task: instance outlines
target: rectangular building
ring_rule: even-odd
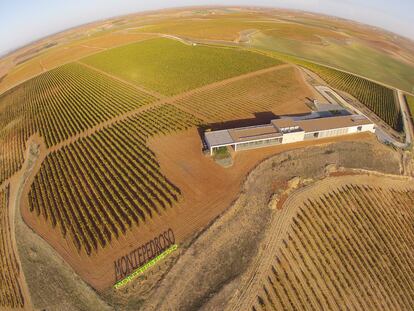
[[[305,117],[301,118],[283,117],[279,119],[272,120],[270,124],[206,132],[205,135],[205,140],[211,155],[218,148],[230,146],[236,151],[240,150],[256,148],[281,144],[285,144],[315,139],[338,136],[361,132],[370,132],[375,133],[375,126],[370,120],[363,116],[359,115],[349,115],[344,115],[314,118],[309,118]]]

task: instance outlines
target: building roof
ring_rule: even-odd
[[[297,126],[297,122],[293,119],[289,117],[285,117],[287,118],[283,118],[272,120],[271,123],[275,126],[280,129],[283,128],[289,127],[293,127]]]
[[[270,124],[264,125],[236,128],[225,130],[213,131],[205,133],[205,137],[209,146],[212,147],[229,145],[242,142],[258,140],[262,139],[282,137],[284,135],[280,131],[281,128],[297,127],[297,131],[313,132],[341,128],[372,124],[370,120],[363,116],[359,115],[341,115],[339,116],[322,117],[310,119],[296,119],[289,117],[285,117],[278,119],[272,120]]]
[[[327,118],[323,118],[303,120],[297,121],[297,124],[306,132],[312,132],[332,129],[349,127],[369,124],[373,123],[368,119],[363,116],[355,115],[347,115],[345,116],[336,116]]]
[[[209,146],[216,146],[233,144],[234,142],[233,138],[230,135],[228,130],[221,130],[217,131],[205,132],[205,137]]]
[[[230,128],[229,132],[235,142],[240,142],[256,140],[270,138],[278,137],[283,135],[272,125],[270,123],[269,125],[265,125],[239,128],[231,129]]]
[[[339,111],[346,110],[345,108],[338,104],[326,104],[316,103],[315,105],[317,109],[318,112],[333,111]]]

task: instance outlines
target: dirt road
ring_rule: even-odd
[[[29,138],[28,143],[27,142],[28,147],[25,153],[25,161],[22,166],[22,169],[10,179],[10,197],[8,209],[10,222],[10,232],[13,250],[17,260],[17,264],[19,265],[19,272],[20,284],[25,302],[25,310],[32,310],[31,298],[23,270],[21,266],[21,262],[16,240],[16,219],[20,214],[20,207],[22,195],[24,194],[24,189],[32,173],[38,159],[39,152],[36,135]]]

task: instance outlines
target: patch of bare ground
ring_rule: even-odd
[[[112,310],[112,308],[88,285],[82,280],[56,251],[44,240],[26,225],[19,214],[16,218],[16,234],[18,237],[17,242],[22,266],[32,299],[33,308],[39,310],[54,310],[58,311],[65,310],[69,311],[76,310]]]
[[[170,222],[180,237],[180,255],[173,265],[165,264],[168,269],[149,291],[143,291],[141,285],[145,285],[150,279],[138,279],[124,289],[106,292],[107,298],[118,303],[119,310],[198,310],[223,310],[231,297],[237,294],[241,284],[248,284],[249,280],[244,273],[255,261],[267,228],[271,219],[272,210],[269,205],[275,193],[282,195],[290,187],[298,187],[300,183],[306,183],[322,178],[332,172],[332,166],[381,171],[392,174],[398,174],[400,170],[399,155],[391,149],[380,145],[370,136],[356,137],[344,137],[342,141],[327,141],[319,146],[279,146],[237,153],[234,166],[227,169],[221,168],[210,159],[203,157],[191,142],[196,137],[190,132],[178,134],[168,139],[160,138],[153,142],[152,147],[169,177],[182,190],[184,198],[180,204],[179,211],[188,211]],[[122,304],[129,297],[140,297],[139,304]],[[270,158],[258,165],[264,158]]]

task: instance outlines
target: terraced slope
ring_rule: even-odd
[[[411,181],[381,177],[358,176],[331,178],[299,191],[287,200],[283,207],[275,216],[274,225],[271,229],[274,233],[269,243],[269,250],[261,271],[259,285],[249,301],[251,310],[375,310],[410,310],[414,304],[414,213],[414,188]]]
[[[93,252],[108,245],[114,237],[117,238],[132,226],[142,224],[171,207],[180,198],[180,190],[168,181],[161,171],[154,154],[146,145],[148,138],[157,135],[183,130],[200,122],[192,116],[170,105],[158,107],[149,109],[92,135],[77,141],[55,152],[50,153],[42,164],[40,171],[36,176],[29,195],[31,211],[44,218],[51,226],[59,228],[62,235],[69,239],[79,251],[84,250],[89,255]]]
[[[81,61],[106,72],[138,84],[166,95],[173,95],[235,76],[280,64],[281,62],[273,58],[242,50],[228,47],[219,47],[195,45],[187,45],[175,40],[160,38],[156,38],[116,48],[93,55]]]
[[[23,153],[25,149],[25,143],[30,135],[38,131],[49,147],[54,145],[92,127],[116,116],[154,102],[157,98],[126,84],[110,78],[103,74],[79,64],[72,63],[47,72],[20,85],[0,96],[0,183],[19,169],[23,161]]]

